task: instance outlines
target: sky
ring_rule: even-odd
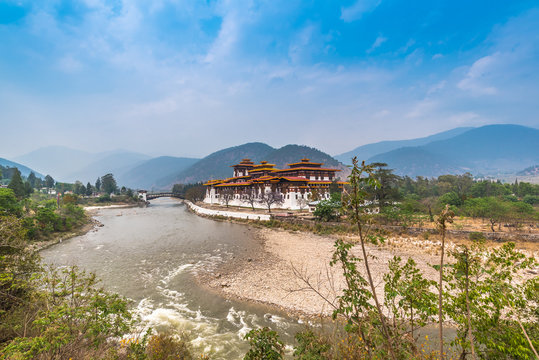
[[[335,156],[363,144],[383,140],[415,138],[458,127],[508,123],[539,127],[539,7],[538,1],[476,0],[472,1],[404,0],[297,1],[293,0],[240,1],[94,0],[66,1],[0,0],[0,157],[11,158],[45,146],[60,145],[91,152],[107,151],[120,148],[152,155],[200,157],[226,147],[257,141],[277,147],[292,143],[314,146]]]

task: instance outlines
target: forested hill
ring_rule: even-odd
[[[232,176],[232,169],[230,166],[238,163],[244,158],[249,158],[255,162],[259,162],[263,160],[275,149],[266,144],[258,142],[254,142],[224,149],[213,153],[205,157],[189,167],[169,176],[165,177],[157,182],[160,187],[169,188],[176,183],[185,183],[183,184],[205,181],[212,179],[220,179]]]
[[[253,162],[258,163],[264,160],[276,165],[277,168],[285,168],[288,163],[296,162],[304,158],[308,158],[315,162],[321,162],[328,166],[344,170],[338,174],[346,176],[348,169],[343,165],[329,155],[317,149],[301,145],[287,145],[279,149],[275,149],[268,145],[263,143],[249,143],[221,150],[211,154],[189,167],[171,176],[166,177],[158,182],[161,188],[166,188],[175,183],[191,183],[210,180],[211,179],[224,179],[232,176],[233,170],[230,166],[238,163],[244,158],[250,158]]]
[[[44,175],[30,168],[19,163],[15,162],[2,158],[0,158],[0,166],[7,168],[18,168],[18,169],[21,173],[21,175],[27,177],[32,171],[37,176],[35,177],[44,178]]]
[[[448,139],[432,142],[423,146],[415,147],[405,147],[371,157],[368,162],[386,162],[398,175],[419,176],[437,176],[445,174],[457,174],[467,172],[477,175],[496,175],[501,173],[514,172],[533,165],[539,163],[539,130],[532,128],[516,125],[490,125],[470,130]]]

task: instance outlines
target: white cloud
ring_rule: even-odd
[[[389,39],[381,35],[379,35],[371,46],[366,52],[369,53],[373,52],[374,50],[378,48]]]
[[[482,57],[473,63],[469,68],[465,76],[457,85],[459,89],[469,92],[474,95],[494,95],[498,93],[497,88],[488,84],[488,78],[492,76],[492,73],[498,65],[501,59],[500,53],[494,53],[494,54]]]
[[[366,13],[374,11],[380,4],[382,0],[359,0],[352,5],[348,7],[341,7],[341,19],[346,22],[350,22],[358,20]]]

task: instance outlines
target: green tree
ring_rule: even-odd
[[[101,191],[101,179],[99,178],[98,177],[95,183],[95,187],[97,192]]]
[[[35,176],[34,172],[31,172],[29,175],[27,180],[31,187],[34,188],[36,187],[37,179],[36,174]]]
[[[401,198],[400,197],[398,185],[401,178],[397,175],[393,174],[393,169],[388,169],[386,163],[374,162],[376,163],[369,164],[374,168],[373,176],[377,181],[378,186],[370,187],[370,191],[372,195],[371,200],[377,201],[380,208],[380,210]]]
[[[22,209],[12,189],[6,188],[0,188],[0,216],[10,215],[21,216],[22,214]]]
[[[26,195],[26,189],[24,183],[23,183],[20,171],[16,168],[15,169],[13,175],[10,182],[8,186],[8,188],[12,189],[15,195],[18,199],[23,199]]]
[[[54,187],[55,185],[55,181],[50,175],[46,175],[45,180],[45,187],[49,188],[49,189]]]
[[[86,196],[91,196],[93,194],[93,190],[92,185],[88,181],[86,188]]]
[[[116,181],[111,173],[110,173],[101,177],[101,185],[102,189],[105,193],[109,194],[113,193],[117,191],[117,185]]]

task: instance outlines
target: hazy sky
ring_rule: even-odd
[[[93,152],[122,148],[154,155],[203,156],[215,150],[258,140],[276,146],[294,143],[310,145],[335,155],[363,144],[379,140],[413,138],[460,126],[476,126],[492,123],[513,123],[537,127],[539,123],[539,5],[537,1],[495,0],[479,1],[394,0],[306,1],[283,0],[247,1],[86,0],[82,1],[0,0],[0,157],[14,157],[43,146],[62,145]]]

